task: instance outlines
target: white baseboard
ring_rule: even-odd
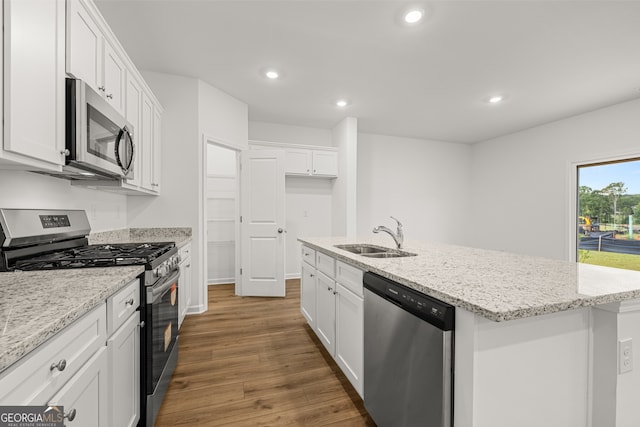
[[[208,285],[230,284],[236,283],[235,282],[235,278],[218,278],[220,279],[216,279],[208,280]]]

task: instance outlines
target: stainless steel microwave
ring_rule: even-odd
[[[67,178],[87,180],[102,179],[134,179],[134,167],[135,147],[132,135],[133,129],[132,125],[92,88],[81,80],[66,78],[66,148],[65,152],[66,160],[63,168]]]

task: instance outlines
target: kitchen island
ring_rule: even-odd
[[[371,271],[453,305],[456,309],[454,392],[454,423],[455,427],[480,426],[518,426],[609,427],[636,426],[640,416],[640,407],[635,402],[640,394],[639,357],[631,355],[631,366],[637,368],[621,374],[618,364],[618,342],[628,340],[640,342],[640,273],[628,271],[473,248],[431,243],[409,243],[402,249],[417,255],[403,258],[369,258],[337,248],[338,244],[369,243],[390,247],[389,240],[374,238],[306,238],[299,240],[306,246],[366,271]]]

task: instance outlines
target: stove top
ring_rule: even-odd
[[[16,259],[12,269],[25,271],[58,269],[140,265],[144,265],[149,269],[155,266],[165,254],[177,252],[174,242],[157,242],[152,243],[132,243],[88,245],[58,251],[39,254],[21,259]]]

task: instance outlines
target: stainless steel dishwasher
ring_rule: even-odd
[[[400,426],[451,427],[453,423],[453,361],[454,307],[375,274],[366,272],[363,279],[364,287],[364,401],[366,409],[379,427]]]

